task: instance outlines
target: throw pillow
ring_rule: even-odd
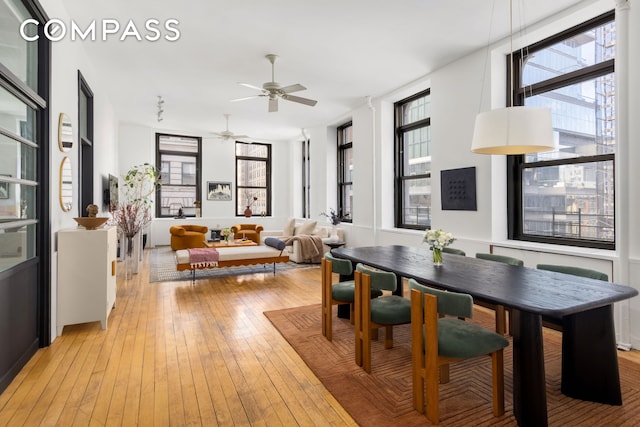
[[[295,219],[291,218],[284,227],[283,229],[282,236],[284,236],[289,237],[294,235],[295,223]]]
[[[310,235],[316,227],[317,221],[312,221],[308,220],[299,226],[295,227],[295,231],[294,235]]]
[[[313,231],[312,235],[319,236],[317,237],[324,238],[329,237],[328,229],[325,227],[318,227]]]

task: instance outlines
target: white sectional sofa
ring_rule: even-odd
[[[292,240],[292,242],[285,247],[284,254],[288,255],[290,260],[297,263],[308,263],[314,261],[308,257],[304,256],[301,243],[295,239],[287,239],[294,236],[310,235],[319,237],[323,243],[323,251],[320,256],[332,249],[326,243],[332,241],[345,241],[344,231],[339,227],[335,228],[328,224],[324,223],[318,224],[318,222],[310,220],[302,221],[291,219],[282,230],[265,230],[261,232],[261,241],[268,237],[276,237],[283,240]],[[337,235],[332,236],[333,232]]]

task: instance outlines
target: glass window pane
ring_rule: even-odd
[[[169,135],[159,135],[159,149],[162,151],[185,152],[190,153],[198,153],[199,149],[198,138],[187,137],[183,136]]]
[[[342,201],[341,199],[342,212],[338,212],[341,218],[348,219],[352,219],[352,214],[353,192],[353,186],[349,184],[342,186]]]
[[[404,132],[403,136],[404,150],[404,166],[405,176],[410,176],[429,173],[431,169],[430,142],[430,127],[423,127],[408,132]]]
[[[236,143],[236,156],[253,157],[268,158],[269,154],[269,149],[267,145],[259,144]]]
[[[594,155],[615,153],[616,136],[615,131],[615,83],[614,74],[610,74],[572,85],[539,95],[527,98],[526,105],[531,106],[543,106],[551,109],[555,136],[558,140],[559,146],[558,151],[527,155],[525,161],[529,162],[540,160],[563,159]]]
[[[160,198],[161,208],[161,215],[165,215],[174,216],[178,214],[178,210],[182,208],[184,215],[195,215],[195,208],[194,203],[196,199],[196,186],[184,186],[162,185]]]
[[[0,230],[0,272],[4,271],[24,261],[35,257],[36,228],[36,224],[31,224],[25,226]]]
[[[564,40],[549,47],[533,53],[527,59],[523,69],[522,84],[525,86],[537,83],[600,63],[615,58],[615,21],[602,26],[589,30],[570,38]]]
[[[531,235],[579,239],[587,239],[614,242],[614,172],[613,161],[605,161],[532,168],[525,168],[523,176],[525,183],[523,201],[523,233]]]
[[[342,155],[343,153],[344,158],[342,162],[342,169],[343,182],[352,182],[353,164],[353,148],[342,150]]]
[[[426,96],[416,99],[407,103],[402,106],[402,124],[404,125],[412,123],[420,120],[425,119],[430,117],[430,96],[426,94]]]
[[[267,190],[263,188],[264,189],[238,188],[238,199],[236,202],[236,211],[242,213],[248,205],[252,211],[253,215],[262,215],[267,213]],[[252,199],[257,196],[257,201]]]
[[[8,176],[14,178],[32,180],[36,180],[36,148],[25,144],[0,134],[0,175]],[[20,164],[16,164],[16,159],[20,159]]]
[[[0,104],[2,107],[2,118],[0,121],[0,126],[11,133],[22,137],[30,141],[36,142],[36,114],[35,110],[25,104],[2,87],[0,87]]]
[[[37,75],[38,41],[27,41],[20,35],[20,24],[31,16],[20,0],[6,0],[0,3],[0,33],[2,34],[0,46],[0,62],[6,67],[17,77],[31,88],[37,91]],[[25,35],[29,37],[37,35],[37,25],[26,25],[24,28]]]
[[[403,187],[402,192],[404,199],[402,217],[403,215],[403,223],[407,225],[417,225],[427,227],[431,226],[431,178],[421,178],[419,179],[408,179],[403,181]]]
[[[267,163],[264,161],[238,160],[237,163],[237,185],[242,186],[267,187]]]
[[[195,185],[196,177],[196,158],[192,156],[171,155],[161,154],[161,181],[163,185]]]

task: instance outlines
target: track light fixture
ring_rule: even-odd
[[[158,111],[157,112],[157,121],[160,122],[164,119],[163,118],[162,115],[164,111],[163,109],[163,105],[165,101],[162,98],[162,96],[158,96],[157,107]]]

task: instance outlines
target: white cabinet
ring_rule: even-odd
[[[58,231],[58,284],[57,307],[57,334],[61,335],[64,325],[100,321],[103,329],[107,329],[107,322],[111,309],[115,307],[116,291],[116,271],[117,231],[116,226],[94,230],[76,229],[67,229]]]

